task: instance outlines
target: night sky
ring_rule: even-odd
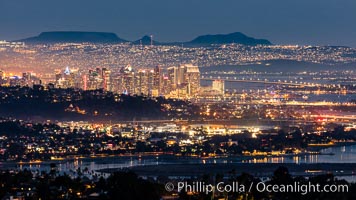
[[[44,31],[94,31],[115,32],[119,37],[129,40],[135,40],[147,34],[153,34],[155,40],[164,42],[177,41],[188,41],[199,35],[237,32],[241,32],[253,37],[267,39],[276,44],[300,44],[323,45],[343,45],[356,47],[356,0],[350,0],[133,0],[127,1],[113,0],[0,0],[0,40],[14,40],[34,36]]]

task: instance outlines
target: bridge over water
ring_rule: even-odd
[[[228,82],[239,82],[254,83],[271,84],[285,85],[300,86],[304,86],[302,87],[309,86],[315,86],[315,85],[299,83],[285,82],[276,82],[272,81],[254,80],[245,80],[233,79],[225,78],[227,79],[217,78],[201,78],[201,80],[211,81],[218,80]]]

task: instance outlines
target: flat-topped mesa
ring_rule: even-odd
[[[127,41],[118,37],[115,33],[103,32],[90,32],[70,31],[56,31],[52,32],[42,32],[40,35],[20,40],[18,40],[27,43],[63,43],[70,42],[81,43],[85,42],[94,43],[118,43],[127,42]]]

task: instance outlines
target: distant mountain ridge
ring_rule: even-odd
[[[234,32],[236,33],[225,34],[207,35],[199,36],[193,40],[188,43],[193,44],[225,44],[236,43],[246,45],[260,45],[258,44],[265,45],[269,45],[273,44],[269,41],[265,39],[257,39],[250,37],[246,36],[246,35],[239,32]]]
[[[40,35],[20,40],[18,41],[29,43],[52,43],[73,42],[82,42],[103,43],[118,43],[127,42],[127,41],[118,37],[115,33],[101,32],[91,32],[71,31],[56,31],[52,32],[42,32]]]
[[[43,32],[37,36],[19,40],[17,41],[28,43],[50,43],[79,42],[102,43],[121,43],[130,42],[130,41],[123,39],[119,37],[114,33],[102,32],[92,32],[70,31],[56,31],[52,32]],[[192,40],[187,42],[173,42],[167,43],[155,41],[153,39],[152,44],[157,45],[175,45],[180,44],[192,46],[202,46],[216,44],[229,44],[233,43],[245,45],[271,45],[272,43],[265,39],[256,39],[239,32],[234,32],[236,33],[225,34],[205,35],[199,36]],[[145,34],[141,39],[131,42],[132,44],[151,45],[151,37]]]

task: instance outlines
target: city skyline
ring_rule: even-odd
[[[348,0],[336,1],[332,0],[311,2],[307,1],[285,2],[278,0],[267,2],[257,0],[249,2],[225,2],[197,1],[192,2],[184,1],[174,1],[166,2],[162,1],[148,2],[137,1],[129,2],[120,2],[108,1],[104,4],[93,1],[86,1],[86,3],[65,1],[57,2],[48,2],[39,0],[29,2],[9,1],[1,1],[0,6],[5,9],[0,13],[0,23],[3,27],[0,31],[0,39],[15,40],[34,36],[44,31],[95,31],[114,32],[120,37],[131,40],[136,40],[145,35],[153,35],[156,40],[164,42],[179,41],[187,41],[199,35],[226,33],[239,31],[256,38],[265,38],[276,44],[337,45],[356,46],[356,41],[352,38],[356,31],[356,27],[352,25],[356,14],[353,11],[356,6],[355,2]]]

